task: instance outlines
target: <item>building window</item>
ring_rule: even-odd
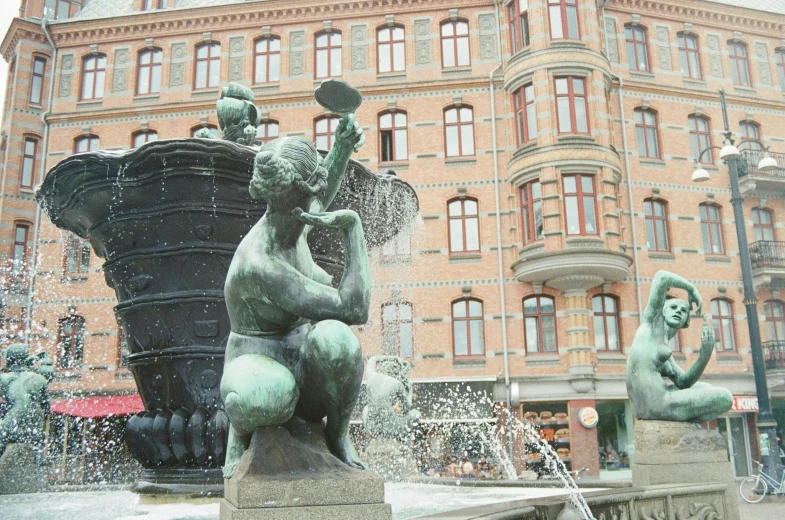
[[[341,75],[342,70],[341,37],[341,33],[337,31],[333,31],[329,33],[320,33],[315,36],[315,66],[316,78],[336,77]]]
[[[143,11],[148,11],[162,9],[166,9],[167,5],[167,0],[144,0]]]
[[[475,199],[465,199],[455,199],[448,202],[449,240],[451,254],[452,253],[480,252],[479,239],[478,204]]]
[[[66,243],[64,269],[66,274],[85,273],[89,271],[90,259],[90,245],[89,241],[83,239],[72,233],[70,233]]]
[[[629,68],[634,71],[649,71],[648,44],[646,31],[643,27],[630,25],[625,25],[626,49]]]
[[[55,13],[54,20],[61,20],[70,18],[71,14],[71,7],[75,2],[72,0],[56,0],[55,9]]]
[[[775,49],[775,59],[777,66],[779,80],[781,89],[785,91],[785,47],[781,48]]]
[[[785,304],[777,300],[769,300],[764,303],[764,310],[768,341],[774,341],[785,342]]]
[[[711,300],[711,313],[713,318],[713,322],[715,338],[715,347],[718,352],[731,351],[735,351],[735,334],[732,309],[732,301],[721,298],[716,298]]]
[[[647,247],[649,251],[670,251],[669,244],[667,216],[667,207],[665,203],[659,200],[649,199],[644,200],[644,209],[646,233]]]
[[[551,39],[558,39],[566,38],[570,39],[579,39],[580,35],[579,33],[578,16],[577,0],[548,0],[549,8],[550,29]]]
[[[377,30],[377,45],[378,73],[405,71],[405,55],[404,28],[399,26],[381,28]]]
[[[639,157],[650,158],[659,158],[660,156],[658,141],[657,122],[655,113],[651,110],[635,109],[634,114],[635,126]]]
[[[58,367],[62,369],[69,369],[80,368],[82,364],[84,345],[85,319],[82,316],[72,315],[59,320],[59,328],[57,348],[58,354]]]
[[[775,239],[772,211],[766,208],[752,208],[752,218],[755,241],[774,241]]]
[[[254,82],[257,83],[279,82],[280,78],[280,38],[271,36],[272,37],[262,38],[256,41],[255,46],[254,75]]]
[[[557,352],[557,343],[555,321],[555,307],[553,298],[546,296],[533,296],[523,300],[524,338],[527,353]]]
[[[23,157],[21,172],[20,187],[31,189],[33,180],[36,162],[37,144],[37,139],[25,138],[24,142]]]
[[[483,308],[483,304],[481,300],[470,298],[452,302],[453,339],[454,357],[469,356],[484,356]]]
[[[413,354],[413,339],[412,304],[405,302],[391,302],[383,305],[382,310],[382,332],[383,350],[386,355],[397,355],[404,358],[411,358]]]
[[[698,161],[703,151],[709,149],[709,152],[705,153],[700,159],[709,164],[714,164],[713,153],[710,149],[711,145],[711,136],[709,120],[702,116],[692,115],[688,117],[688,124],[690,131],[690,141],[693,160]]]
[[[192,137],[200,137],[196,134],[207,134],[202,136],[207,138],[214,139],[218,139],[218,128],[213,125],[207,125],[205,126],[199,126],[191,129],[191,133]]]
[[[583,78],[571,77],[555,78],[556,101],[557,105],[559,133],[588,133],[588,107],[585,92],[585,83]]]
[[[509,4],[508,9],[510,24],[512,51],[514,53],[529,45],[530,41],[528,15],[528,0],[515,0]]]
[[[18,275],[24,274],[27,267],[27,250],[29,231],[30,228],[28,224],[16,223],[14,227],[14,238],[12,262],[12,271]]]
[[[337,116],[328,116],[317,119],[314,125],[315,145],[318,150],[330,150],[334,143],[336,129],[341,118]]]
[[[40,105],[41,103],[46,60],[40,57],[35,57],[33,63],[30,94],[29,101],[31,104]]]
[[[220,73],[220,45],[216,43],[211,44],[205,44],[199,45],[196,49],[195,84],[196,89],[215,87],[219,85]]]
[[[162,61],[162,51],[157,49],[143,51],[139,53],[139,60],[137,88],[137,94],[146,94],[159,93],[161,89]]]
[[[600,294],[592,297],[592,308],[594,316],[594,331],[595,347],[599,350],[620,350],[620,336],[618,302],[614,296]]]
[[[99,137],[95,135],[88,135],[86,136],[82,136],[76,139],[74,143],[74,149],[75,153],[89,152],[98,150],[100,147]]]
[[[84,58],[82,64],[82,81],[81,100],[98,99],[103,98],[104,90],[106,59],[105,55],[97,55]]]
[[[153,131],[141,131],[133,134],[132,139],[132,147],[137,148],[145,143],[158,140],[158,136],[157,132]]]
[[[460,20],[445,22],[441,24],[442,62],[443,68],[470,66],[469,34],[469,27],[468,22]]]
[[[408,160],[407,131],[407,116],[405,112],[398,111],[382,113],[379,117],[380,157],[380,162],[395,161],[404,161]]]
[[[532,181],[522,186],[521,191],[522,208],[523,230],[523,240],[524,244],[529,244],[543,238],[543,226],[541,185],[539,181]]]
[[[708,254],[724,255],[724,249],[722,235],[722,227],[721,210],[719,206],[715,204],[703,203],[699,205],[704,252]]]
[[[462,106],[459,108],[450,108],[444,111],[445,137],[446,157],[471,156],[475,155],[473,124],[473,111],[471,107],[467,106]]]
[[[563,176],[563,183],[567,231],[567,235],[598,235],[595,205],[595,195],[592,176],[586,175]]]
[[[255,142],[258,145],[263,145],[279,137],[279,122],[272,120],[263,122],[257,126],[257,132]]]
[[[702,74],[700,63],[698,41],[697,37],[689,34],[681,33],[678,36],[678,44],[680,60],[680,66],[683,77],[701,80]]]
[[[739,123],[739,132],[741,140],[739,148],[743,150],[748,150],[756,152],[762,152],[764,147],[759,143],[761,134],[759,125],[753,122],[744,121]]]
[[[534,139],[538,136],[536,121],[537,116],[535,108],[534,93],[533,85],[529,84],[524,86],[513,92],[515,111],[517,144],[520,146],[529,141]]]
[[[748,58],[747,47],[744,43],[731,41],[728,44],[728,51],[732,78],[734,85],[746,86],[750,87],[752,85]]]

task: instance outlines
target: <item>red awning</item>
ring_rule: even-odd
[[[137,393],[132,395],[122,395],[91,397],[52,401],[50,407],[52,413],[85,418],[100,418],[112,416],[122,416],[131,415],[144,410],[143,402]]]

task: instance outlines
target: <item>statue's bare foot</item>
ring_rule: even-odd
[[[326,441],[329,449],[332,454],[340,460],[349,466],[356,469],[368,469],[368,465],[363,461],[362,461],[348,435],[344,435],[335,440],[331,439],[328,434]]]
[[[233,427],[230,427],[229,437],[225,461],[223,468],[223,478],[228,479],[234,476],[237,466],[241,459],[243,454],[247,448],[247,441],[236,434]]]

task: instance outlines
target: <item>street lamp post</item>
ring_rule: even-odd
[[[780,465],[777,440],[777,424],[771,408],[761,341],[757,307],[757,298],[754,290],[749,249],[746,232],[742,198],[739,187],[739,173],[743,156],[733,144],[732,135],[729,129],[724,89],[719,91],[725,131],[725,144],[720,153],[720,157],[728,166],[730,177],[731,195],[739,252],[743,283],[744,303],[746,310],[758,406],[757,425],[763,462],[763,470],[768,474],[774,476],[778,475]],[[759,170],[766,171],[778,166],[766,153],[759,166]],[[708,173],[699,166],[693,174],[693,180],[699,182],[708,179]],[[698,163],[705,152],[714,147],[702,150],[698,158]]]

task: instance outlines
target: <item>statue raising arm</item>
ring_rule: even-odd
[[[701,334],[701,346],[698,358],[691,368],[686,372],[679,367],[671,356],[663,369],[663,374],[671,380],[677,388],[681,389],[690,388],[698,381],[706,367],[715,347],[715,337],[710,316],[704,315],[704,323]]]
[[[655,320],[662,315],[663,307],[666,300],[669,289],[673,288],[686,290],[688,296],[688,303],[690,310],[695,303],[696,307],[696,315],[702,315],[702,300],[697,290],[694,285],[685,279],[675,274],[665,271],[658,271],[655,275],[652,284],[651,294],[644,314],[644,320],[650,324],[654,324]]]
[[[310,210],[312,212],[319,212],[324,211],[329,207],[336,195],[344,178],[352,152],[364,144],[365,139],[363,133],[354,113],[350,113],[342,117],[336,130],[335,141],[332,148],[325,159],[325,166],[328,172],[327,186],[317,197]]]

